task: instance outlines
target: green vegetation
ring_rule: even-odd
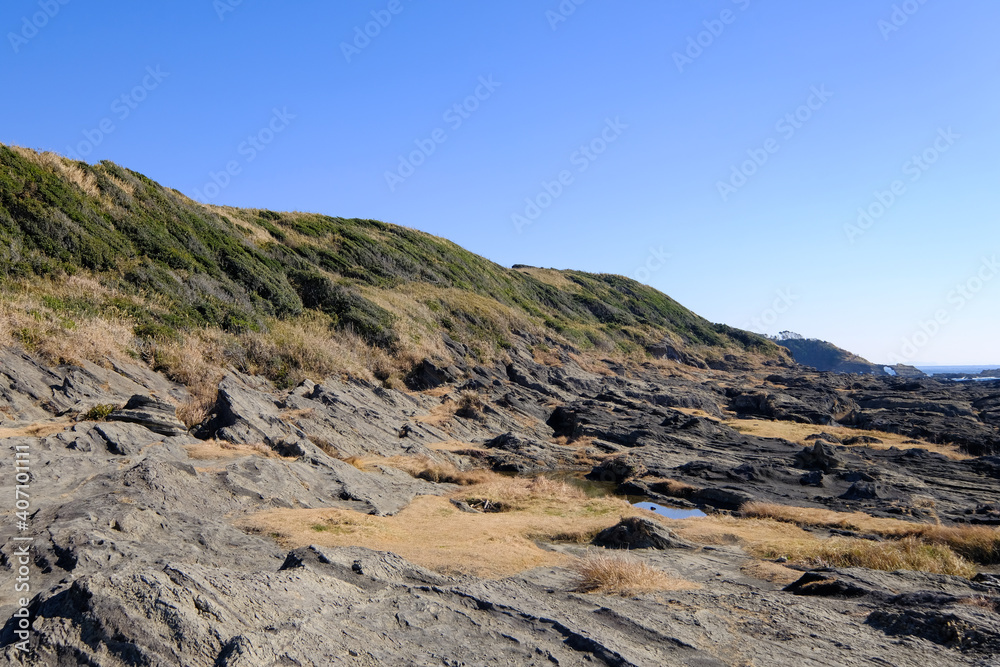
[[[93,407],[86,413],[82,416],[85,420],[94,421],[104,421],[116,408],[116,406],[109,404],[98,404]]]
[[[506,269],[438,237],[377,221],[202,205],[110,161],[92,165],[0,144],[0,290],[9,304],[19,301],[32,319],[11,315],[0,330],[10,340],[60,360],[73,360],[61,349],[52,352],[48,340],[103,323],[130,330],[133,341],[118,341],[124,349],[185,382],[209,381],[211,374],[191,370],[192,344],[203,362],[260,373],[286,386],[309,374],[353,370],[330,338],[354,351],[348,357],[382,381],[405,374],[404,366],[441,350],[440,330],[469,345],[480,362],[500,357],[511,344],[511,331],[522,329],[564,340],[581,349],[642,358],[647,344],[669,339],[673,344],[781,356],[778,347],[761,337],[704,320],[660,292],[620,276],[525,268]],[[81,356],[100,357],[113,345],[87,342]]]

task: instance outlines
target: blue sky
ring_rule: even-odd
[[[380,219],[442,235],[495,261],[623,274],[645,281],[711,320],[772,334],[785,329],[832,341],[877,362],[999,363],[1000,235],[997,220],[1000,168],[1000,51],[995,46],[1000,4],[986,0],[771,2],[756,0],[602,2],[598,0],[474,3],[385,0],[345,2],[157,1],[7,0],[0,11],[0,70],[6,94],[0,113],[0,141],[125,165],[184,193],[214,203]]]

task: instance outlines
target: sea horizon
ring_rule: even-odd
[[[994,364],[962,365],[915,365],[914,367],[928,375],[944,374],[949,373],[959,373],[972,375],[976,375],[984,371],[1000,369],[1000,363]]]

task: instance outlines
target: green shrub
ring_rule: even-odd
[[[97,404],[82,416],[84,420],[93,421],[103,421],[113,412],[117,409],[115,405],[107,404]]]

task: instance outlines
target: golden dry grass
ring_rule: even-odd
[[[449,452],[453,453],[476,452],[483,452],[488,451],[471,443],[455,440],[449,440],[427,444],[428,449],[435,451]]]
[[[972,457],[960,451],[957,445],[929,443],[923,440],[916,444],[906,442],[914,439],[906,436],[878,431],[863,430],[837,426],[824,426],[784,421],[774,421],[747,419],[727,419],[724,424],[742,433],[767,438],[780,438],[804,444],[813,444],[804,440],[807,436],[826,432],[843,440],[855,436],[867,436],[883,440],[882,444],[870,444],[865,446],[875,449],[888,449],[892,447],[903,449],[917,448],[939,453],[954,460],[964,460]]]
[[[426,414],[414,417],[414,421],[439,428],[446,426],[453,418],[458,408],[457,404],[452,399],[445,397],[439,405],[435,406]]]
[[[480,484],[499,476],[495,473],[489,471],[478,469],[466,471],[461,470],[452,463],[447,461],[437,461],[425,456],[399,456],[386,459],[382,459],[381,462],[409,473],[415,477],[438,483],[451,483],[465,486],[469,485]]]
[[[548,508],[554,504],[569,508],[587,501],[587,496],[583,490],[564,481],[552,480],[544,476],[535,477],[530,479],[504,476],[489,472],[477,485],[460,495],[462,499],[474,507],[487,512],[532,511],[541,508]]]
[[[695,408],[677,407],[670,408],[688,415],[702,418],[713,419],[718,419],[710,414],[700,409]]]
[[[117,297],[121,295],[106,288],[96,279],[85,274],[58,279],[36,279],[17,288],[5,291],[0,302],[0,345],[25,347],[51,364],[80,364],[87,360],[107,367],[109,359],[128,359],[126,349],[132,338],[132,321],[126,317],[107,316],[103,318],[77,314],[71,318],[55,310],[51,306],[64,300],[89,299],[95,296]]]
[[[771,559],[784,557],[793,563],[809,567],[832,566],[853,566],[887,570],[906,569],[964,576],[975,574],[975,568],[946,544],[931,542],[912,536],[878,542],[857,538],[821,538],[792,523],[766,518],[723,516],[708,517],[664,522],[681,537],[690,541],[703,544],[740,546],[753,557]]]
[[[802,573],[777,563],[761,560],[752,560],[741,567],[741,573],[749,577],[772,583],[784,585],[790,584],[800,578]]]
[[[699,488],[685,482],[668,478],[652,477],[645,477],[640,480],[650,485],[650,488],[659,493],[669,496],[679,498],[687,498],[694,494]]]
[[[772,519],[801,526],[833,528],[890,536],[905,536],[923,525],[896,519],[874,517],[862,512],[840,512],[819,508],[810,508],[782,505],[755,501],[744,504],[740,512],[743,516],[761,519]]]
[[[857,567],[888,571],[911,570],[968,577],[974,576],[977,571],[973,565],[944,545],[929,543],[915,537],[906,537],[902,539],[882,542],[834,537],[808,544],[790,545],[756,545],[750,549],[757,556],[767,558],[785,557],[792,561],[815,567]]]
[[[827,528],[837,528],[875,534],[895,539],[915,539],[927,545],[944,546],[963,558],[986,565],[1000,563],[1000,530],[987,526],[946,526],[919,523],[874,517],[860,512],[834,512],[830,510],[753,502],[745,504],[740,512],[746,517],[767,518],[790,523],[800,526],[813,526]]]
[[[57,421],[38,423],[27,426],[15,428],[0,428],[0,439],[6,438],[23,437],[37,437],[41,438],[61,432],[72,426],[73,422],[66,419],[62,419]]]
[[[575,505],[537,498],[530,510],[475,514],[460,511],[446,497],[421,496],[395,516],[377,517],[339,509],[285,509],[262,512],[239,522],[244,529],[263,534],[272,534],[286,548],[315,544],[326,546],[363,546],[374,549],[391,551],[415,563],[443,573],[465,573],[490,578],[509,576],[535,567],[567,565],[571,559],[563,554],[540,548],[534,540],[550,540],[571,530],[594,533],[616,522],[620,514],[631,514],[628,502],[618,499],[591,499]]]
[[[561,367],[563,363],[558,351],[542,345],[533,347],[532,352],[534,362],[538,364],[550,367]]]
[[[280,458],[278,454],[264,444],[248,445],[236,444],[220,440],[208,440],[184,446],[189,458],[195,460],[211,460],[237,458],[252,456],[268,458]]]
[[[587,593],[600,593],[627,596],[656,591],[671,591],[696,589],[700,587],[692,582],[670,576],[627,553],[604,551],[588,552],[588,554],[571,565],[578,577],[577,591]]]
[[[801,526],[835,528],[875,534],[896,539],[915,539],[929,545],[944,546],[966,559],[983,564],[1000,564],[1000,530],[988,526],[970,525],[947,526],[915,523],[901,520],[874,517],[860,512],[847,513],[815,508],[805,508],[756,502],[743,505],[741,513],[748,517],[772,519]]]

